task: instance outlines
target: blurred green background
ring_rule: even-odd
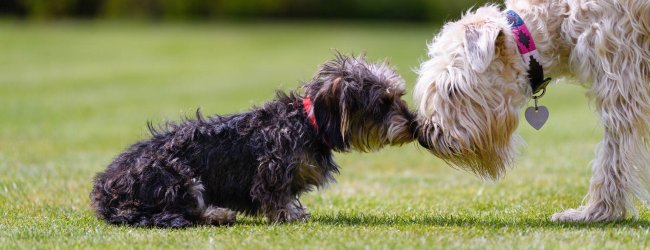
[[[136,18],[156,20],[214,20],[235,19],[239,20],[254,19],[351,19],[374,20],[396,20],[420,22],[425,21],[441,21],[445,19],[457,17],[467,7],[487,2],[483,0],[479,1],[459,0],[451,1],[429,0],[280,0],[217,0],[213,1],[197,0],[1,0],[0,5],[0,14],[9,15],[21,18],[47,20],[66,18]]]
[[[273,98],[275,90],[298,89],[301,81],[310,79],[319,64],[333,57],[333,48],[345,53],[366,53],[372,61],[387,59],[407,81],[407,100],[413,108],[411,93],[417,76],[413,71],[426,57],[426,46],[444,21],[452,19],[478,2],[418,0],[393,1],[289,0],[238,1],[106,0],[0,0],[0,193],[0,249],[150,249],[154,248],[281,249],[582,249],[650,248],[649,209],[641,208],[639,220],[599,224],[558,224],[547,220],[553,213],[578,206],[586,193],[591,172],[589,163],[603,131],[579,86],[566,84],[552,85],[541,103],[550,109],[550,120],[540,132],[521,122],[519,131],[528,144],[522,145],[514,168],[500,182],[484,182],[472,174],[452,169],[414,143],[370,153],[336,154],[336,158],[342,169],[335,185],[308,193],[301,199],[313,216],[308,222],[268,226],[263,219],[239,216],[237,225],[229,227],[199,227],[180,230],[147,229],[113,226],[96,219],[87,199],[94,175],[105,168],[113,157],[133,142],[147,138],[146,122],[160,123],[192,115],[198,107],[206,115],[239,113]]]

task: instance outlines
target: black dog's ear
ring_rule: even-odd
[[[340,151],[347,151],[349,148],[348,133],[349,135],[348,111],[349,111],[345,102],[346,83],[342,77],[336,77],[332,80],[323,82],[321,89],[313,96],[314,115],[315,115],[320,134],[324,137],[333,149]]]
[[[369,65],[366,61],[364,56],[353,57],[344,55],[337,53],[335,58],[321,65],[319,70],[311,82],[305,86],[307,95],[313,99],[314,111],[321,135],[327,138],[333,149],[341,151],[345,151],[349,149],[350,123],[350,119],[363,102],[361,98],[367,98],[360,94],[367,79],[374,79],[374,77],[368,69]]]
[[[318,97],[338,99],[339,98],[335,98],[342,92],[341,85],[342,77],[338,77],[334,78],[334,80],[324,82],[322,88],[317,92],[316,96]]]

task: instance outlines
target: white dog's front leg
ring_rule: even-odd
[[[647,183],[647,164],[650,164],[647,150],[642,136],[631,133],[622,133],[610,130],[606,135],[597,152],[597,157],[593,163],[593,175],[591,179],[587,204],[576,209],[570,209],[553,215],[551,220],[556,221],[589,222],[594,221],[613,221],[625,219],[627,214],[633,214],[636,218],[637,212],[632,199],[636,196],[643,200],[648,200]]]
[[[596,159],[593,163],[593,174],[591,178],[587,204],[576,209],[570,209],[553,215],[551,220],[556,221],[585,222],[588,221],[607,221],[624,219],[626,215],[626,205],[634,207],[631,203],[631,199],[625,190],[626,182],[623,178],[625,178],[625,165],[622,161],[622,157],[619,144],[609,138],[605,138],[605,140],[600,144]]]

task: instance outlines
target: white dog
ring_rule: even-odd
[[[627,215],[638,215],[633,201],[635,197],[644,203],[650,201],[650,154],[647,147],[650,142],[650,0],[506,0],[507,12],[494,5],[488,5],[469,12],[458,21],[447,23],[429,46],[429,59],[421,65],[414,95],[421,125],[419,142],[433,153],[455,166],[472,171],[486,178],[497,179],[513,163],[518,137],[515,132],[519,119],[519,111],[531,98],[542,97],[546,82],[543,77],[545,71],[552,76],[576,76],[589,91],[604,125],[605,133],[593,163],[593,174],[585,205],[552,215],[553,221],[608,221],[625,219]],[[545,120],[545,108],[527,111],[530,124],[539,127]]]

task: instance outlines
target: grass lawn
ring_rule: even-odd
[[[408,92],[412,91],[416,76],[412,71],[425,56],[425,43],[438,30],[436,26],[398,24],[314,23],[159,25],[136,23],[75,23],[29,24],[0,21],[0,248],[98,248],[225,248],[229,249],[346,248],[544,249],[601,249],[650,248],[650,211],[641,207],[639,220],[600,224],[556,224],[547,219],[555,212],[578,206],[587,190],[590,173],[589,163],[602,133],[581,87],[563,84],[551,86],[542,102],[551,112],[550,120],[541,131],[535,131],[522,121],[519,131],[528,144],[521,147],[516,165],[503,180],[492,183],[483,181],[469,173],[454,170],[414,144],[367,154],[337,154],[342,170],[337,183],[301,198],[313,216],[308,222],[268,226],[263,219],[239,216],[237,225],[229,227],[199,227],[180,230],[149,229],[112,226],[96,219],[90,208],[88,195],[94,174],[104,169],[114,156],[130,144],[147,136],[146,121],[157,123],[192,115],[199,106],[205,114],[225,114],[244,111],[273,97],[274,89],[293,89],[314,73],[318,64],[333,56],[332,49],[348,52],[366,52],[371,59],[389,58],[407,81]]]

